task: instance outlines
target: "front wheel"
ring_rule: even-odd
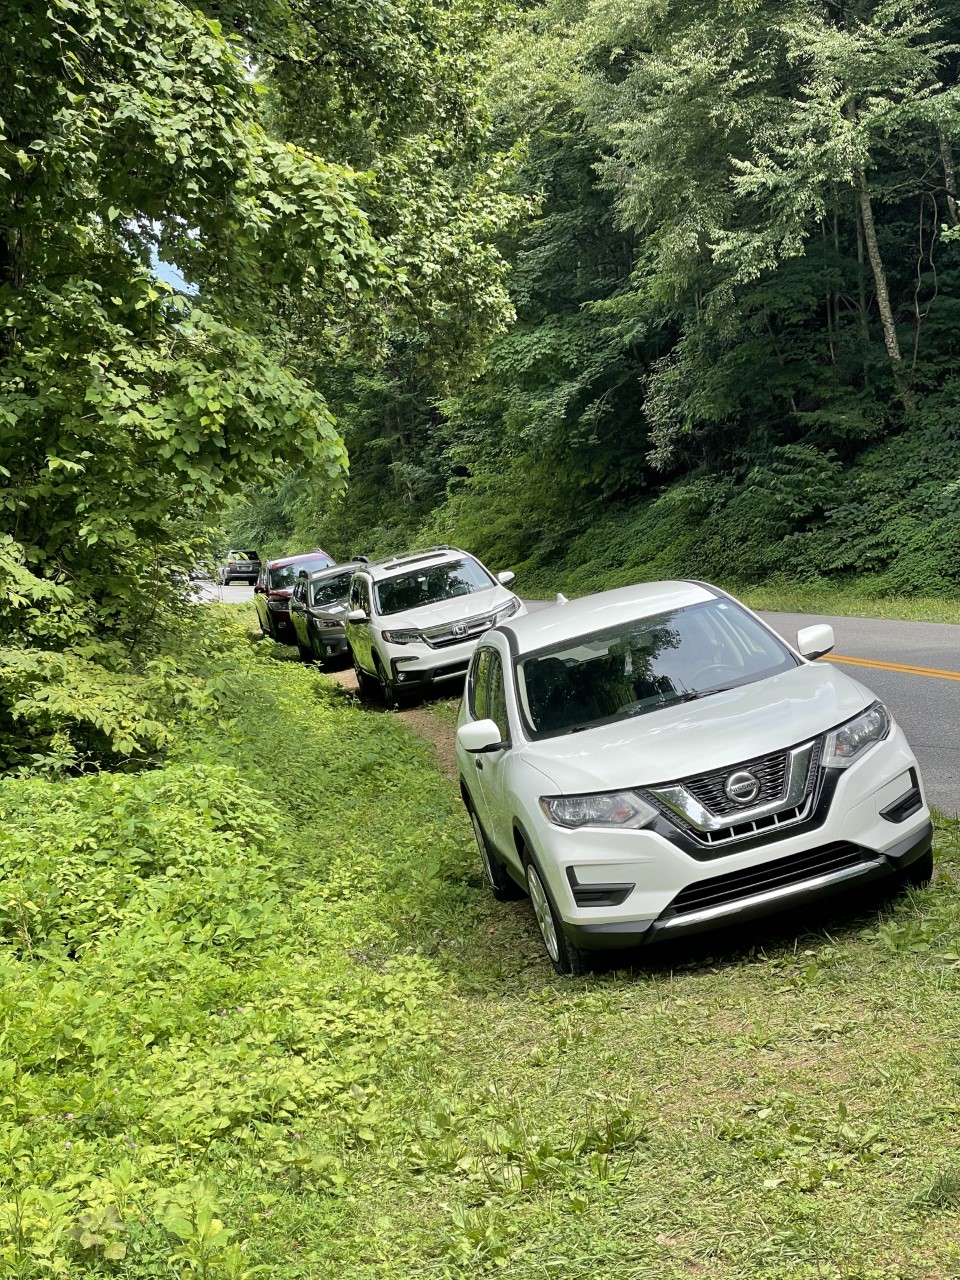
[[[557,916],[539,872],[534,863],[528,859],[525,868],[528,893],[544,946],[555,971],[564,976],[576,977],[582,974],[585,967],[583,953],[567,937]]]
[[[315,657],[312,648],[303,644],[297,639],[297,648],[299,656],[302,662],[307,663],[314,663]]]
[[[357,660],[351,649],[350,655],[357,683],[359,695],[363,698],[368,698],[374,696],[378,688],[377,682],[364,671]]]
[[[931,849],[904,869],[902,876],[905,884],[912,888],[923,888],[929,884],[933,876],[934,866],[933,853]]]
[[[517,898],[520,894],[519,889],[500,860],[490,848],[481,824],[471,804],[467,799],[466,805],[472,824],[484,875],[485,884],[495,900],[502,902]]]
[[[379,658],[375,657],[375,665],[381,696],[385,706],[391,710],[398,702],[398,697],[396,687],[393,680],[388,676]]]

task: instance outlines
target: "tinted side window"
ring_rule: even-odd
[[[510,739],[504,682],[504,674],[500,656],[494,651],[490,649],[487,707],[487,717],[496,723],[501,735],[501,739],[506,741]]]
[[[359,607],[363,608],[369,616],[371,612],[370,591],[369,584],[366,579],[359,579],[360,595],[361,602]]]
[[[476,719],[486,719],[488,715],[488,702],[490,670],[492,651],[489,647],[483,647],[477,650],[471,672],[469,705],[472,716]]]

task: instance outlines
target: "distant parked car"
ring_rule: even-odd
[[[600,593],[511,620],[485,634],[472,660],[455,743],[462,793],[471,817],[487,884],[496,899],[507,898],[517,885],[528,893],[547,954],[558,973],[577,973],[587,952],[672,939],[805,904],[856,885],[894,875],[920,886],[932,877],[932,828],[917,761],[902,731],[871,691],[833,665],[812,661],[833,649],[833,629],[823,624],[802,629],[793,649],[758,617],[718,588],[689,582],[659,582]]]
[[[217,578],[218,582],[225,585],[238,580],[246,581],[251,584],[255,584],[261,570],[261,563],[257,552],[252,550],[240,550],[234,549],[228,551],[224,563],[217,567]]]
[[[361,565],[353,577],[345,632],[362,694],[378,689],[389,706],[400,696],[440,684],[461,686],[478,638],[491,626],[527,611],[518,597],[507,589],[515,575],[507,570],[495,577],[474,556],[450,546],[439,546]]]
[[[261,632],[277,641],[291,645],[297,644],[297,637],[290,619],[289,606],[291,596],[301,574],[305,577],[315,571],[335,565],[334,559],[323,550],[315,549],[314,551],[272,560],[263,565],[254,589],[254,600]]]
[[[301,658],[305,661],[317,661],[323,665],[333,664],[337,659],[350,659],[344,627],[352,576],[361,562],[350,562],[314,572],[308,577],[299,577],[290,600],[290,616]]]

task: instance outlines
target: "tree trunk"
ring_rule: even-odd
[[[947,194],[947,202],[950,221],[954,226],[960,224],[960,206],[958,206],[958,190],[956,168],[951,143],[941,128],[939,132],[940,149],[944,174],[944,181]]]
[[[890,301],[886,275],[879,249],[869,189],[862,171],[856,177],[861,220],[867,252],[874,278],[876,295],[886,349],[891,363],[895,382],[900,399],[908,413],[914,406],[903,373],[902,358]]]

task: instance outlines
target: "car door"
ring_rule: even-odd
[[[486,656],[484,714],[477,717],[494,720],[499,730],[505,748],[476,755],[484,815],[484,828],[489,838],[503,857],[507,858],[519,868],[520,864],[513,837],[513,814],[506,787],[506,773],[511,750],[510,733],[505,686],[505,674],[500,653],[492,647],[485,646],[479,651]]]
[[[370,617],[370,593],[368,580],[360,576],[355,576],[351,584],[349,603],[349,611],[361,609],[367,614],[368,622],[349,622],[345,623],[345,630],[355,662],[367,672],[373,674],[370,634],[371,630]]]
[[[300,578],[294,588],[290,601],[290,615],[292,624],[298,640],[304,647],[310,647],[310,639],[308,631],[308,617],[306,609],[306,579]]]
[[[469,670],[465,692],[470,716],[475,720],[487,719],[487,709],[491,649],[487,646],[481,646],[476,651]],[[466,767],[467,775],[464,780],[477,816],[490,840],[495,843],[488,818],[486,798],[483,787],[483,778],[488,758],[486,753],[468,752],[466,756]]]
[[[266,630],[268,625],[267,612],[267,571],[265,566],[261,565],[259,575],[254,588],[254,603],[262,629]]]

